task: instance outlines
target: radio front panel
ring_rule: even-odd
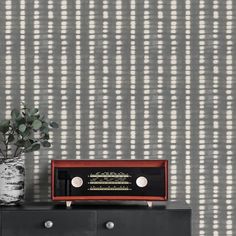
[[[79,161],[56,160],[52,162],[52,200],[88,200],[101,199],[106,200],[110,199],[123,200],[167,200],[167,191],[168,187],[167,182],[167,161],[118,161]]]

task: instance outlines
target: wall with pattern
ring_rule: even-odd
[[[236,185],[236,108],[235,100],[236,82],[235,77],[236,1],[231,0],[63,0],[0,0],[0,117],[9,116],[11,108],[19,106],[21,101],[38,106],[51,118],[59,122],[61,128],[53,133],[52,140],[54,144],[53,148],[34,153],[26,158],[27,172],[27,193],[26,197],[28,201],[47,201],[50,197],[50,160],[54,158],[63,159],[168,159],[170,164],[169,193],[170,199],[185,201],[191,205],[193,212],[193,235],[222,236],[236,234],[235,220]]]

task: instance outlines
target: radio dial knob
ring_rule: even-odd
[[[148,182],[147,178],[143,176],[141,176],[136,179],[136,183],[138,187],[142,188],[147,186]]]
[[[106,228],[110,230],[114,228],[115,226],[114,222],[110,221],[109,220],[106,224]]]
[[[80,188],[83,184],[83,179],[82,178],[77,176],[77,177],[72,178],[71,182],[72,186],[76,188]]]
[[[53,227],[53,222],[49,220],[44,223],[45,228],[49,229]]]

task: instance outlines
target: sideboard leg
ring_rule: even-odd
[[[66,207],[69,208],[71,207],[72,201],[66,201]]]

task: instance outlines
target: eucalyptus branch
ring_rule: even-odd
[[[23,148],[21,148],[19,153],[15,152],[14,157],[16,157],[20,156],[23,152],[24,151]],[[19,146],[17,149],[19,150]]]
[[[18,149],[19,151],[19,147],[18,145],[14,153],[13,157],[17,157],[17,154],[16,156]]]
[[[11,112],[11,118],[6,120],[0,121],[0,144],[3,146],[0,149],[0,156],[3,156],[3,159],[11,158],[15,158],[25,152],[33,152],[38,150],[42,147],[50,147],[51,145],[49,138],[49,128],[58,128],[58,124],[52,121],[48,122],[43,115],[42,116],[37,108],[29,108],[24,104],[23,109],[13,109]],[[8,155],[11,146],[15,146],[11,155]],[[38,138],[38,136],[39,135],[42,137]]]

